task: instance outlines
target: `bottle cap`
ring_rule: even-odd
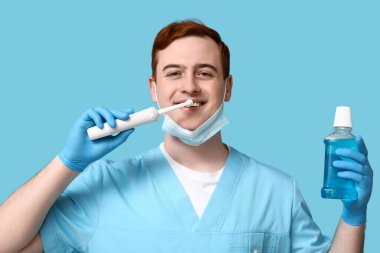
[[[337,106],[336,109],[334,123],[334,127],[345,127],[352,128],[352,116],[351,107],[347,106]]]

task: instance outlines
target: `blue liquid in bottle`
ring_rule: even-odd
[[[352,200],[358,199],[357,198],[356,182],[352,180],[338,177],[337,174],[341,169],[336,168],[331,165],[336,160],[352,160],[348,158],[342,158],[335,154],[335,150],[339,148],[346,148],[354,150],[357,150],[357,145],[353,135],[351,133],[351,128],[340,128],[336,129],[334,133],[326,137],[324,141],[325,143],[325,153],[324,176],[324,182],[323,187],[321,190],[321,195],[323,198]]]

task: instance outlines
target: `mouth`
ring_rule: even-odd
[[[206,101],[195,99],[191,99],[193,100],[193,104],[188,106],[183,107],[183,108],[194,109],[198,108],[202,106],[206,103]],[[187,100],[180,100],[178,101],[177,101],[173,104],[179,104],[186,101]]]
[[[197,102],[193,102],[193,104],[188,106],[185,106],[185,108],[199,107],[203,105],[205,103]]]

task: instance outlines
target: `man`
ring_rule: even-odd
[[[127,119],[132,110],[110,110],[100,107],[86,111],[73,127],[63,150],[49,165],[16,192],[0,208],[0,252],[142,252],[328,252],[361,252],[363,247],[366,210],[372,187],[372,172],[363,140],[358,138],[359,152],[345,150],[339,155],[356,160],[337,166],[346,171],[344,177],[357,180],[359,200],[344,203],[343,212],[333,243],[324,237],[314,222],[293,178],[276,169],[264,165],[224,144],[221,137],[221,130],[228,122],[223,113],[223,103],[230,101],[232,89],[232,78],[229,72],[229,51],[217,32],[202,24],[192,21],[185,21],[171,24],[159,31],[154,43],[152,53],[152,75],[149,79],[151,98],[163,108],[190,99],[194,101],[193,106],[172,111],[166,115],[162,128],[165,133],[164,142],[158,147],[134,158],[118,162],[98,160],[125,141],[134,130],[128,130],[117,135],[94,141],[89,140],[86,129],[95,125],[102,128],[105,121],[114,128],[115,118]]]

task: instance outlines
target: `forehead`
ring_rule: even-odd
[[[215,41],[208,37],[204,37],[188,36],[190,37],[181,38],[174,41],[166,48],[158,52],[157,57],[158,57],[157,70],[159,71],[168,64],[181,64],[185,66],[192,66],[196,64],[203,63],[213,64],[217,68],[221,68],[221,57],[218,45]]]

